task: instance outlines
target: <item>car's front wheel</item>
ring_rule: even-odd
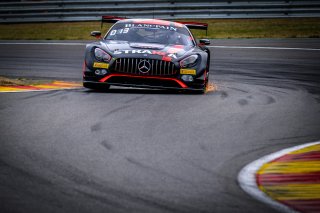
[[[209,72],[207,72],[206,75],[206,79],[204,83],[204,85],[202,89],[197,91],[198,94],[202,94],[206,93],[208,85],[209,79]]]

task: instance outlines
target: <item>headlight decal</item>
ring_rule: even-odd
[[[180,67],[183,68],[191,67],[195,65],[197,61],[198,57],[198,55],[191,55],[185,58],[180,61]]]
[[[109,62],[111,60],[111,56],[106,52],[103,50],[99,48],[95,48],[94,52],[95,58],[99,61]]]

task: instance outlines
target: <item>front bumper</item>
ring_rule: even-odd
[[[148,76],[136,75],[126,74],[114,73],[108,74],[102,77],[98,77],[93,75],[86,75],[86,71],[83,78],[84,85],[91,84],[101,85],[102,84],[119,86],[134,87],[148,88],[163,89],[167,89],[190,90],[202,90],[205,86],[205,80],[201,77],[196,79],[192,82],[185,82],[177,77]]]

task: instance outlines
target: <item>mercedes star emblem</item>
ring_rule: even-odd
[[[149,72],[151,68],[151,66],[150,62],[149,62],[146,60],[141,60],[138,65],[138,69],[141,73],[145,73],[144,74]]]

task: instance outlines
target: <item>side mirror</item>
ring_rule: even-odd
[[[210,45],[210,40],[208,39],[200,39],[199,41],[200,45]]]
[[[90,35],[97,38],[97,39],[101,39],[101,32],[99,31],[92,31]]]

